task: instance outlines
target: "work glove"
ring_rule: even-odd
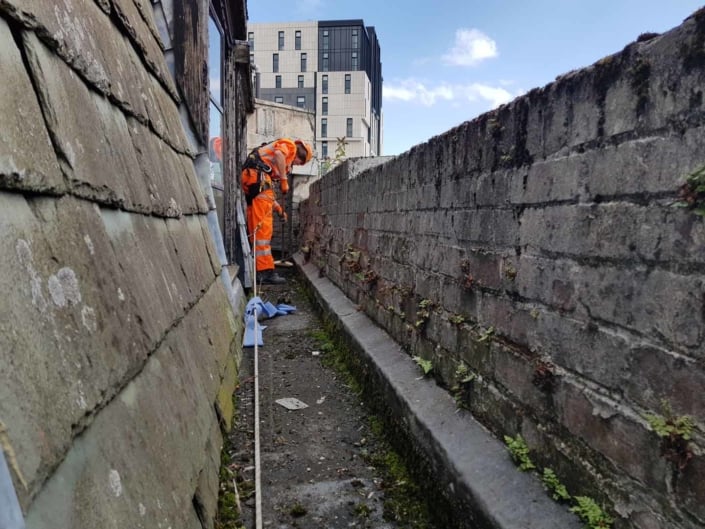
[[[286,212],[282,210],[279,215],[282,220],[282,222],[286,223],[288,220],[288,216]]]
[[[289,190],[288,178],[284,177],[280,180],[280,187],[282,194],[286,195]]]

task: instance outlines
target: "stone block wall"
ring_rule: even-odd
[[[0,101],[0,293],[0,439],[29,528],[212,527],[218,491],[222,423],[229,426],[243,328],[231,301],[221,279],[221,267],[207,223],[208,209],[194,172],[194,157],[178,113],[180,97],[166,64],[150,3],[137,0],[0,0],[0,71],[4,80]]]
[[[551,467],[573,496],[590,496],[609,509],[618,528],[694,529],[705,525],[705,399],[705,219],[673,205],[687,176],[705,166],[705,11],[700,11],[664,35],[649,35],[589,67],[575,71],[358,175],[344,164],[312,186],[309,200],[301,205],[304,255],[413,355],[433,361],[433,376],[497,436],[522,434],[538,467]],[[675,448],[656,434],[651,416],[692,418],[694,424],[686,444]]]

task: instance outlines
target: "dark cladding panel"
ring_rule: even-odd
[[[208,4],[203,0],[196,1],[182,1],[174,2],[174,47],[176,82],[182,93],[198,138],[205,146],[208,142],[208,107],[209,103],[207,58],[208,54],[207,41]]]

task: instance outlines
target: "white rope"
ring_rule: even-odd
[[[262,529],[261,487],[260,441],[259,426],[260,428],[259,407],[259,381],[258,358],[258,317],[256,304],[253,305],[254,315],[254,420],[255,461],[255,507],[256,529]],[[253,296],[257,297],[256,252],[253,251]],[[259,225],[254,228],[253,241],[256,240],[256,235]]]

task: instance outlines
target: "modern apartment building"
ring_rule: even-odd
[[[379,156],[383,154],[382,75],[379,43],[374,27],[365,26],[363,20],[318,21],[248,24],[248,39],[250,46],[250,60],[255,69],[255,93],[258,98],[315,111],[316,153],[320,160],[336,157],[336,148],[343,142],[346,157]]]

